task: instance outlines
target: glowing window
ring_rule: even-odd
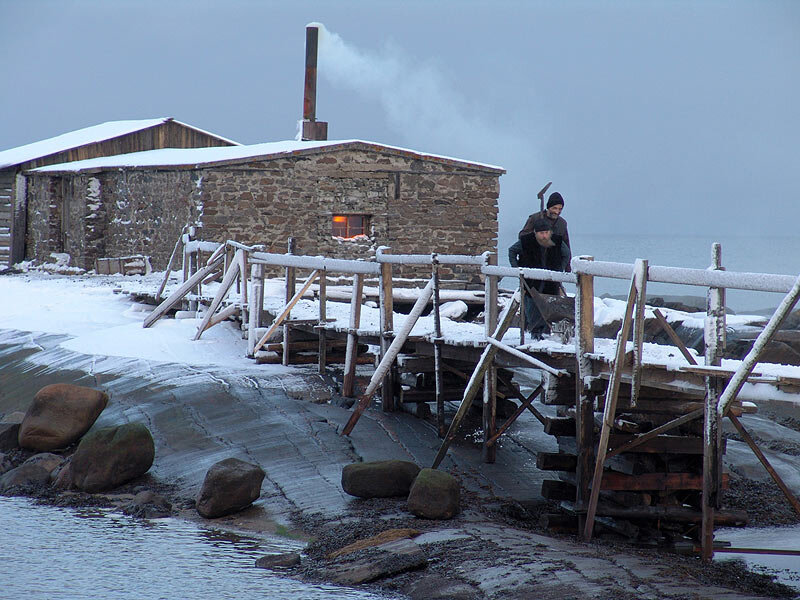
[[[348,238],[353,238],[360,235],[366,235],[367,231],[367,227],[368,217],[364,215],[334,215],[332,219],[332,235],[337,237]]]

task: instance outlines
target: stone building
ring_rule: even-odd
[[[25,258],[26,224],[28,213],[26,206],[25,171],[42,166],[94,158],[162,148],[195,148],[239,145],[235,142],[168,118],[158,119],[114,121],[74,131],[52,138],[0,152],[0,265],[17,263]],[[68,229],[58,213],[59,207],[55,206],[48,216],[50,220],[48,236],[52,239],[54,250],[66,244],[65,240],[57,241],[67,235]]]
[[[154,269],[164,269],[175,242],[186,225],[200,226],[204,240],[223,241],[229,238],[246,244],[262,244],[271,252],[286,252],[288,238],[294,238],[298,254],[370,259],[379,246],[389,246],[392,253],[421,253],[474,254],[496,250],[499,185],[502,168],[357,140],[340,141],[290,141],[225,148],[150,151],[49,166],[27,171],[28,235],[27,257],[43,259],[52,251],[68,252],[76,265],[92,269],[95,258],[140,254],[150,255]],[[68,234],[59,238],[59,228]]]

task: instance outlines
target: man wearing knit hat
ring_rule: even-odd
[[[537,220],[544,218],[550,222],[553,234],[559,236],[571,249],[566,220],[560,216],[564,206],[564,200],[562,196],[559,192],[553,192],[548,199],[545,210],[530,215],[523,228],[519,233],[520,238],[525,234],[533,231],[533,223]],[[568,266],[567,271],[570,271]]]
[[[534,220],[531,226],[532,231],[522,234],[519,240],[510,247],[508,251],[509,262],[512,267],[523,267],[545,269],[556,271],[567,271],[571,257],[570,249],[560,236],[552,231],[552,225],[549,219],[541,217]],[[530,294],[526,292],[524,298],[525,319],[527,328],[535,338],[541,338],[542,334],[548,332],[549,328]],[[555,295],[559,293],[560,283],[551,281],[526,279],[525,284],[543,294]]]

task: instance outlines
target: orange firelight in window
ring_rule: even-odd
[[[367,217],[363,215],[334,215],[332,219],[332,235],[336,237],[347,238],[352,238],[366,234],[367,222]]]

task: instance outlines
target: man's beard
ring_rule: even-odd
[[[538,242],[540,246],[547,248],[553,247],[555,246],[555,242],[551,239],[543,240],[544,241],[540,240],[537,239],[537,243]]]

